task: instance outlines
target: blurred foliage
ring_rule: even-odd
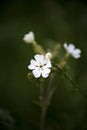
[[[7,0],[1,0],[0,5],[0,107],[7,110],[11,112],[11,114],[17,123],[18,129],[23,130],[38,130],[39,128],[40,108],[33,103],[34,100],[38,99],[38,95],[39,91],[37,87],[31,82],[27,79],[27,75],[28,71],[27,67],[31,58],[34,54],[32,48],[28,45],[24,43],[22,39],[24,35],[30,31],[33,31],[35,34],[37,42],[48,48],[49,46],[51,47],[58,42],[65,43],[63,42],[73,43],[79,48],[81,48],[82,52],[82,57],[78,60],[70,59],[69,63],[70,65],[69,70],[68,68],[69,73],[73,78],[79,85],[80,89],[87,95],[87,54],[87,1],[85,0],[41,0],[43,1],[37,0],[11,0],[5,1]],[[56,81],[58,85],[57,89],[53,96],[51,103],[51,105],[48,110],[47,117],[47,130],[87,130],[87,99],[64,78],[57,77]]]
[[[6,110],[4,110],[0,109],[0,130],[16,130],[16,127],[14,119],[11,117],[10,113]]]

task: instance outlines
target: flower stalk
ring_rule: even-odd
[[[41,108],[41,112],[40,123],[40,130],[45,130],[45,127],[46,115],[48,107],[49,106],[44,106]]]
[[[67,51],[66,53],[60,62],[59,65],[61,69],[65,66],[70,55]]]
[[[54,51],[50,50],[49,52],[44,51],[47,49],[44,49],[41,45],[37,44],[36,40],[35,39],[34,33],[32,31],[27,34],[25,34],[23,39],[26,43],[31,44],[32,44],[35,54],[34,59],[31,59],[29,66],[28,64],[28,69],[32,70],[30,71],[32,72],[28,73],[28,78],[32,80],[32,81],[35,80],[38,85],[40,90],[39,101],[40,102],[36,102],[37,104],[41,106],[41,110],[40,125],[40,130],[45,130],[46,117],[47,111],[51,101],[52,96],[56,88],[56,87],[55,83],[54,85],[55,79],[59,74],[59,77],[62,73],[76,88],[78,88],[80,92],[82,92],[81,91],[77,85],[73,82],[72,78],[67,75],[67,73],[63,73],[64,69],[63,71],[64,66],[67,64],[68,59],[70,55],[74,58],[77,59],[81,57],[81,50],[77,48],[71,43],[68,46],[67,43],[64,43],[63,46],[66,52],[66,54],[60,60],[60,58],[58,59],[59,54],[60,56],[61,45],[59,43],[55,45],[55,46],[53,50]],[[49,76],[49,80],[48,85],[47,87],[44,86],[44,82],[46,78],[48,78]],[[50,53],[51,52],[53,53]]]
[[[42,105],[41,106],[41,111],[40,124],[40,130],[45,130],[46,124],[46,117],[48,108],[50,104],[51,98],[53,94],[54,90],[54,85],[52,88],[53,81],[52,83],[52,79],[50,79],[49,82],[47,89],[45,91],[43,84],[40,86],[40,101]]]
[[[46,95],[44,87],[43,82],[41,82],[39,83],[40,89],[40,97],[39,98],[42,105],[41,106],[41,111],[40,124],[40,130],[45,130],[45,127],[46,115],[48,107],[46,103]]]

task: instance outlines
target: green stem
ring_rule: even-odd
[[[47,109],[48,107],[47,106],[43,106],[41,110],[41,114],[40,125],[40,130],[45,130],[45,122]]]
[[[43,105],[41,111],[41,118],[40,122],[41,120],[40,125],[40,130],[45,130],[45,127],[46,115],[48,107],[49,107],[51,98],[55,89],[55,87],[53,87],[53,79],[52,81],[53,75],[50,79],[47,91],[45,91],[47,92],[43,94],[42,100],[41,100]],[[42,92],[42,91],[41,90],[41,92]]]
[[[41,112],[40,123],[40,130],[45,130],[45,126],[46,114],[48,106],[47,105],[46,93],[45,92],[44,84],[40,82],[39,84],[40,88],[40,100],[42,104],[41,108]]]
[[[42,104],[41,108],[41,112],[40,123],[40,130],[45,130],[45,126],[46,116],[47,110],[50,104],[51,98],[55,89],[55,87],[53,85],[53,80],[54,82],[53,77],[55,76],[51,76],[49,82],[48,87],[49,88],[45,89],[43,84],[42,83],[38,84],[40,85],[40,100]]]
[[[39,98],[42,103],[43,103],[44,96],[45,92],[44,85],[42,82],[39,82],[40,92],[40,97]]]

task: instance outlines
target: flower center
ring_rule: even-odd
[[[41,69],[43,69],[43,67],[47,64],[43,64],[39,63],[38,67]]]
[[[42,68],[44,66],[40,64],[39,67]]]

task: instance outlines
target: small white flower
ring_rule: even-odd
[[[27,34],[25,34],[23,40],[27,43],[31,43],[35,40],[34,33],[32,31]]]
[[[43,78],[47,78],[49,75],[50,74],[52,65],[51,66],[51,61],[43,55],[36,54],[34,57],[36,59],[31,59],[30,64],[28,67],[28,69],[32,70],[32,72],[35,78],[39,78],[41,75]]]
[[[63,45],[66,51],[76,59],[80,58],[81,56],[81,50],[77,48],[74,48],[76,47],[72,44],[67,45],[67,43],[63,43],[65,44]]]
[[[45,57],[49,59],[50,61],[52,57],[52,54],[49,52],[47,53],[46,53]]]

